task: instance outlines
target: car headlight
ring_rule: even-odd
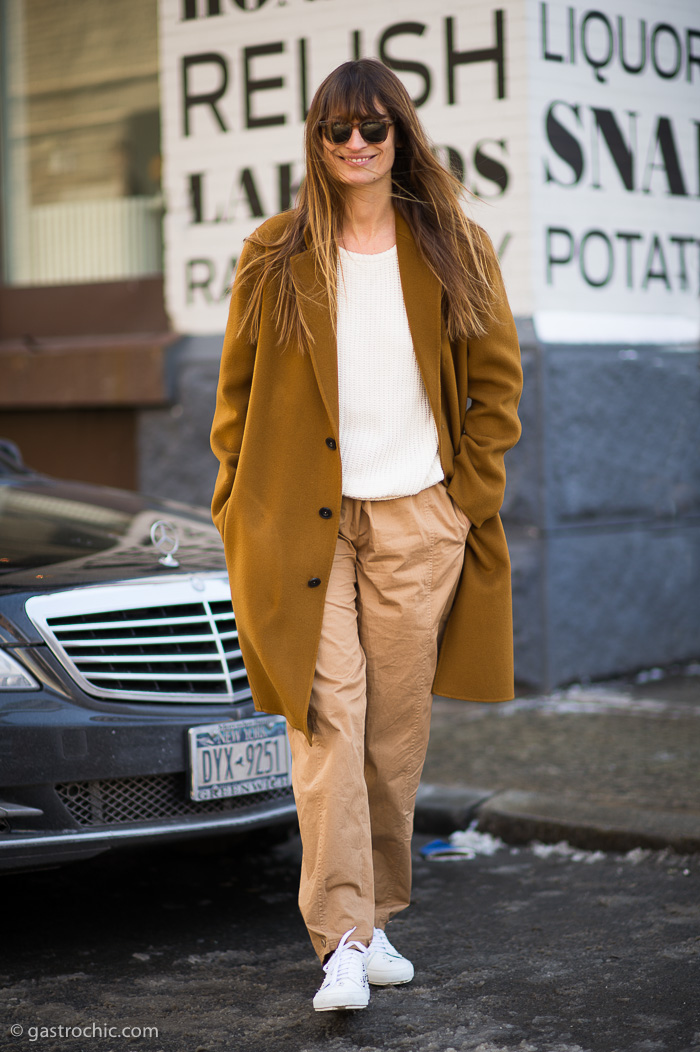
[[[4,651],[0,651],[0,691],[34,690],[39,689],[39,685],[26,669],[14,658]]]

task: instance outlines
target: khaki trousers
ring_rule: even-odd
[[[389,919],[409,905],[411,886],[411,841],[415,800],[428,743],[433,682],[439,642],[455,595],[463,561],[469,521],[452,501],[442,482],[413,496],[381,501],[343,498],[335,557],[328,588],[310,707],[312,745],[302,732],[288,728],[293,760],[292,775],[303,847],[299,905],[314,947],[320,959],[333,950],[345,932],[356,925],[355,939],[369,945],[375,926],[383,929]]]

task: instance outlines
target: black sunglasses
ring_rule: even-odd
[[[381,119],[369,118],[358,122],[353,122],[336,119],[332,120],[320,121],[319,124],[326,139],[334,145],[338,145],[348,142],[351,138],[353,129],[357,127],[363,140],[369,144],[379,144],[386,141],[390,127],[395,122],[389,119]]]

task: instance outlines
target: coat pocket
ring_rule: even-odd
[[[452,508],[454,514],[460,526],[464,531],[464,536],[466,537],[471,527],[471,522],[459,505],[452,498],[443,482],[441,485],[444,490]]]

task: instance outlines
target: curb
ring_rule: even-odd
[[[624,852],[638,848],[657,850],[668,848],[680,854],[700,853],[700,813],[687,811],[672,812],[633,808],[621,803],[587,801],[533,792],[510,790],[501,792],[465,787],[445,787],[437,785],[420,785],[416,801],[415,830],[421,832],[445,835],[456,830],[465,829],[475,818],[479,830],[499,837],[509,844],[525,844],[535,840],[545,843],[554,843],[565,840],[573,846],[588,850]]]
[[[475,817],[479,807],[493,795],[493,791],[464,787],[451,787],[421,783],[416,798],[414,828],[415,832],[446,835],[456,830],[465,829]]]

